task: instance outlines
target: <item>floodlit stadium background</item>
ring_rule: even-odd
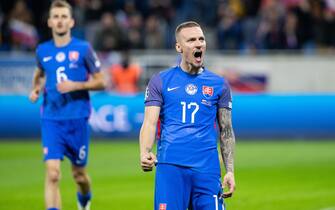
[[[176,25],[185,20],[195,19],[204,27],[208,48],[204,66],[228,79],[233,89],[233,123],[237,139],[236,154],[236,172],[237,190],[233,198],[226,201],[228,209],[273,210],[277,209],[300,210],[335,210],[335,182],[333,178],[335,171],[335,73],[334,69],[335,25],[334,1],[277,0],[249,1],[200,1],[196,0],[182,1],[161,1],[149,0],[137,1],[77,0],[72,3],[77,24],[73,31],[75,36],[89,40],[98,51],[98,55],[102,62],[107,82],[110,78],[109,69],[111,65],[122,61],[122,55],[125,50],[129,51],[131,62],[139,65],[142,71],[139,83],[139,92],[128,94],[115,92],[110,81],[108,90],[91,94],[93,107],[90,122],[92,133],[92,142],[89,160],[89,169],[93,182],[93,209],[152,209],[154,173],[142,173],[138,163],[137,137],[143,118],[143,91],[152,74],[179,63],[180,58],[174,51],[173,29]],[[27,0],[24,7],[13,9],[16,1],[0,1],[1,40],[0,44],[0,209],[43,209],[43,176],[42,150],[39,141],[39,107],[41,100],[36,105],[30,103],[27,96],[31,87],[31,80],[35,65],[34,50],[37,43],[50,38],[45,22],[49,1],[39,1]],[[69,163],[65,160],[61,187],[64,209],[75,209],[75,186],[70,177]],[[111,19],[116,21],[123,35],[108,29]],[[109,34],[112,41],[101,44],[104,39],[101,34]],[[105,33],[100,31],[107,26]]]

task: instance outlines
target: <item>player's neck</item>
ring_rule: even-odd
[[[68,33],[62,36],[54,34],[53,37],[54,42],[57,47],[62,47],[67,45],[71,40],[71,35],[72,34]]]
[[[182,62],[180,65],[180,66],[182,70],[183,71],[189,74],[192,74],[193,75],[201,73],[203,70],[203,68],[201,67],[195,67],[190,64],[184,63]]]

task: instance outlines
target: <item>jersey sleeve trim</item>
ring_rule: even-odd
[[[44,70],[41,63],[41,59],[39,54],[40,50],[40,46],[38,46],[35,51],[35,55],[36,63],[37,67],[43,71],[44,71]]]
[[[151,79],[146,89],[145,96],[145,106],[162,106],[163,102],[162,95],[162,81],[159,74],[155,74]]]
[[[84,59],[86,65],[89,73],[95,73],[100,71],[101,65],[101,64],[95,52],[89,43],[87,43],[87,50]]]
[[[219,98],[218,104],[218,108],[226,108],[230,110],[232,109],[232,98],[231,89],[229,83],[223,79],[222,92]]]

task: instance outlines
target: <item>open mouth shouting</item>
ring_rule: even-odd
[[[196,50],[193,54],[196,62],[197,64],[201,64],[202,63],[202,59],[203,53],[201,50]]]

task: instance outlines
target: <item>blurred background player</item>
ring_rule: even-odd
[[[211,72],[203,66],[203,62],[206,49],[206,41],[202,30],[199,24],[195,22],[184,22],[177,27],[175,32],[177,52],[181,53],[182,59],[180,65],[154,75],[148,85],[145,97],[145,115],[140,134],[140,148],[141,166],[144,171],[150,171],[157,162],[155,188],[155,210],[173,209],[214,210],[222,209],[223,197],[230,197],[235,190],[234,169],[234,150],[235,140],[231,118],[232,101],[230,87],[223,78]],[[228,186],[228,192],[222,194],[222,187],[220,179],[220,166],[217,151],[217,138],[215,126],[217,120],[220,130],[220,142],[221,152],[226,171],[223,181],[223,186]],[[161,124],[161,135],[158,143],[157,160],[152,151],[155,138],[157,121],[160,117]]]
[[[61,202],[59,186],[60,174],[60,162],[65,154],[71,160],[73,177],[77,185],[78,209],[86,210],[90,208],[91,191],[90,180],[85,169],[89,148],[89,135],[88,118],[90,114],[90,107],[88,90],[99,90],[104,88],[104,82],[102,73],[100,71],[100,63],[88,42],[71,37],[71,29],[74,25],[74,21],[72,17],[72,7],[66,2],[61,0],[57,0],[52,2],[49,12],[48,26],[51,28],[53,40],[41,44],[37,47],[36,54],[38,66],[33,77],[33,89],[30,95],[30,100],[35,103],[38,98],[42,85],[42,79],[45,79],[45,85],[43,93],[44,99],[42,107],[41,122],[42,138],[44,157],[46,168],[45,197],[46,207],[49,210],[59,210],[61,207]]]

